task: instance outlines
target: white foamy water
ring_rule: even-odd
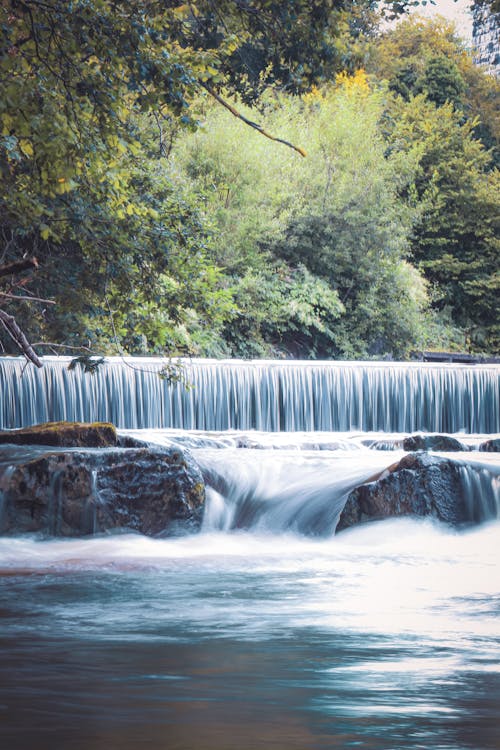
[[[216,626],[231,635],[232,628],[251,637],[268,637],[270,624],[280,617],[279,628],[303,626],[327,630],[347,627],[352,630],[399,634],[408,633],[441,638],[445,630],[466,637],[477,635],[500,636],[500,623],[496,618],[495,598],[500,592],[500,568],[498,561],[500,526],[497,522],[458,532],[431,520],[393,519],[357,527],[329,539],[310,539],[292,534],[209,533],[169,540],[126,534],[74,540],[65,539],[41,540],[32,537],[0,538],[0,572],[11,575],[60,576],[97,573],[127,575],[131,571],[147,580],[149,576],[172,576],[170,596],[185,601],[186,608],[170,612],[174,621],[191,622],[206,629]],[[265,598],[251,595],[241,609],[241,601],[222,585],[225,576],[239,579],[244,585],[246,576],[267,578],[270,583]],[[195,589],[209,589],[216,577],[220,577],[213,598],[228,598],[222,623],[217,607],[192,607]],[[454,619],[466,599],[477,604],[465,618]],[[192,595],[175,591],[175,581],[179,575],[185,588],[193,587]],[[264,623],[266,610],[272,620]],[[268,598],[269,589],[277,595]]]

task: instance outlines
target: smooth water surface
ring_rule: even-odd
[[[285,534],[203,532],[200,536],[158,541],[134,535],[75,540],[0,539],[0,746],[20,750],[101,750],[115,749],[221,750],[362,748],[373,750],[491,750],[500,747],[500,567],[500,525],[497,521],[458,533],[434,522],[403,519],[368,524],[324,540]]]

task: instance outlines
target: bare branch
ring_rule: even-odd
[[[36,258],[32,257],[33,258],[27,258],[7,264],[0,266],[0,277],[16,274],[26,270],[32,270],[38,268],[38,262]]]
[[[26,295],[17,295],[8,293],[0,292],[0,296],[14,300],[26,300],[32,302],[40,302],[46,304],[53,305],[57,304],[56,301],[37,297]]]
[[[302,148],[280,138],[274,136],[269,133],[260,125],[250,120],[243,115],[234,107],[230,103],[225,100],[205,82],[201,82],[201,84],[210,95],[219,103],[227,109],[237,118],[241,120],[246,124],[256,130],[269,139],[283,144],[298,152],[301,156],[306,157],[306,151]]]
[[[26,358],[28,360],[32,362],[36,367],[41,368],[43,365],[41,361],[15,320],[15,318],[4,311],[0,309],[0,322],[9,335]]]
[[[41,341],[43,342],[35,342],[32,346],[41,347],[47,347],[55,350],[57,348],[61,349],[65,349],[77,351],[84,351],[93,354],[93,350],[88,346],[83,345],[77,346],[66,344],[55,343],[53,342]]]

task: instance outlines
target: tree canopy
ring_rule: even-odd
[[[39,258],[35,293],[67,299],[70,284],[84,289],[76,316],[83,320],[109,305],[109,296],[120,298],[135,290],[145,307],[162,299],[169,317],[182,318],[182,300],[197,298],[202,309],[208,306],[217,286],[217,273],[205,253],[207,229],[172,174],[155,163],[155,158],[168,156],[177,131],[197,125],[197,107],[201,91],[216,94],[223,87],[251,99],[265,82],[297,91],[341,64],[347,27],[362,24],[356,2],[326,0],[279,2],[230,0],[218,3],[200,0],[186,4],[162,0],[5,0],[0,5],[0,175],[4,189],[0,203],[0,230],[3,237],[2,261],[27,255]],[[86,325],[75,326],[74,338],[87,339]],[[199,283],[192,288],[189,282],[198,277]]]
[[[451,315],[451,324],[477,332],[468,336],[472,345],[492,349],[494,314],[485,300],[494,291],[496,186],[499,135],[495,106],[497,84],[474,67],[469,54],[450,29],[409,21],[382,37],[377,36],[377,8],[396,15],[414,3],[347,0],[236,0],[180,2],[159,0],[2,0],[0,7],[0,175],[0,270],[20,260],[34,260],[23,271],[0,274],[0,309],[8,309],[0,324],[19,347],[13,319],[36,340],[105,351],[322,356],[406,356],[437,330],[426,297],[431,290],[435,313]],[[252,127],[240,127],[227,109]],[[267,135],[293,149],[261,137]]]

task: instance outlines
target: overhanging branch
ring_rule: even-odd
[[[38,266],[38,262],[35,257],[31,257],[16,261],[0,266],[0,277],[3,277],[20,273],[27,270],[35,270]]]
[[[14,317],[0,309],[0,322],[9,335],[26,358],[39,368],[43,366],[41,361],[36,353],[28,341],[25,335],[18,325]]]
[[[225,100],[205,82],[201,82],[201,84],[210,95],[219,103],[231,112],[231,114],[242,121],[247,125],[258,131],[259,133],[273,141],[283,144],[299,153],[302,157],[306,157],[306,151],[302,148],[269,133],[260,125],[250,120],[243,115],[234,107],[230,103]]]

